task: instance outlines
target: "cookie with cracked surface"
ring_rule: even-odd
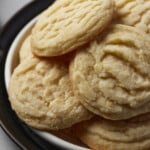
[[[61,129],[72,126],[74,124],[83,120],[89,119],[92,116],[90,112],[82,106],[78,99],[74,95],[68,75],[68,68],[67,64],[59,60],[59,58],[51,59],[45,59],[33,57],[22,61],[14,71],[10,80],[8,91],[10,100],[12,107],[21,119],[29,125],[35,128],[46,130],[54,130]]]
[[[150,41],[147,35],[142,32],[141,31],[129,26],[116,24],[112,26],[105,31],[102,36],[97,37],[97,39],[93,41],[86,46],[79,50],[76,54],[70,65],[70,75],[75,93],[84,106],[91,111],[96,114],[113,120],[118,120],[130,118],[139,114],[150,112],[150,49],[149,45]]]
[[[96,37],[109,23],[111,20],[113,16],[113,8],[114,10],[113,0],[74,0],[76,1],[70,0],[61,0],[57,1],[51,6],[41,14],[36,23],[34,29],[33,27],[31,41],[33,49],[33,53],[37,55],[38,56],[56,56],[61,55],[74,50],[78,47],[88,42],[92,39]]]
[[[135,150],[146,150],[150,149],[150,129],[149,131],[150,125],[150,114],[144,114],[146,115],[138,116],[129,120],[114,121],[103,119],[99,117],[92,118],[91,120],[80,123],[74,127],[75,132],[78,138],[92,149],[97,150],[130,150],[128,149]]]
[[[20,62],[21,62],[29,58],[30,56],[30,58],[33,57],[34,57],[34,56],[31,50],[31,45],[30,41],[31,39],[31,35],[28,35],[24,40],[22,43],[22,44],[19,51],[19,58]]]
[[[117,22],[127,25],[134,26],[140,29],[141,29],[150,35],[150,1],[148,0],[115,0],[116,4],[117,12]]]

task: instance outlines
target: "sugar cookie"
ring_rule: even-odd
[[[126,119],[137,115],[143,113],[150,112],[150,47],[150,41],[146,34],[137,30],[132,27],[124,25],[115,25],[107,29],[103,34],[103,36],[101,36],[84,47],[77,52],[70,66],[70,70],[71,78],[75,93],[83,104],[87,108],[98,115],[114,120]]]
[[[54,130],[61,129],[72,126],[75,123],[88,119],[93,115],[85,109],[74,95],[71,86],[70,81],[68,75],[68,71],[67,64],[64,63],[57,58],[53,59],[47,59],[37,58],[33,57],[25,60],[20,64],[18,66],[13,73],[9,85],[9,97],[12,107],[16,112],[21,119],[31,126],[39,129]]]
[[[20,48],[19,53],[19,57],[21,63],[23,61],[30,57],[34,57],[34,55],[32,54],[30,41],[31,37],[31,35],[30,35],[26,37],[23,42]]]
[[[109,23],[111,20],[113,16],[114,5],[113,0],[58,0],[51,6],[41,14],[36,23],[34,28],[33,28],[31,40],[32,47],[33,53],[39,56],[54,56],[61,55],[76,49],[78,47],[88,42],[92,39],[96,37]]]
[[[150,148],[150,114],[146,114],[146,115],[136,117],[129,120],[119,121],[114,121],[103,119],[99,117],[96,117],[88,121],[83,122],[79,124],[79,125],[75,127],[75,131],[80,140],[87,145],[92,149],[97,150],[149,150]]]
[[[134,26],[140,29],[141,29],[150,35],[150,1],[148,0],[115,0],[116,4],[117,12],[117,22],[127,25]]]

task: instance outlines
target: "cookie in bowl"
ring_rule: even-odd
[[[32,49],[33,53],[38,56],[43,56],[47,57],[52,56],[56,56],[64,54],[74,50],[78,47],[83,45],[87,43],[91,40],[95,38],[98,34],[108,26],[111,21],[113,17],[114,11],[114,4],[113,0],[74,0],[76,1],[68,0],[57,0],[54,4],[44,11],[39,17],[32,31],[31,41]]]
[[[115,120],[127,119],[140,114],[145,113],[150,111],[150,58],[150,47],[149,45],[150,41],[147,35],[139,30],[129,26],[116,24],[113,25],[104,32],[102,36],[97,37],[94,41],[83,47],[77,51],[74,58],[71,63],[70,68],[70,75],[73,86],[74,91],[76,95],[85,107],[94,113],[108,119]]]
[[[15,69],[12,75],[10,80],[8,90],[9,98],[12,107],[20,118],[24,121],[29,125],[33,127],[38,129],[49,130],[56,130],[66,128],[71,126],[74,124],[83,120],[89,119],[93,115],[88,110],[84,108],[74,94],[71,85],[69,78],[67,65],[65,61],[63,62],[61,58],[48,59],[44,58],[30,57],[20,63]]]
[[[146,33],[150,35],[150,1],[148,0],[119,0],[115,0],[116,4],[116,21],[119,23],[136,27],[136,28],[140,29]]]
[[[76,134],[81,141],[87,145],[92,149],[97,150],[144,150],[148,150],[150,147],[150,129],[149,131],[150,125],[150,115],[149,113],[127,120],[116,121],[108,120],[99,117],[95,117],[88,121],[85,121],[73,127]]]
[[[23,41],[19,50],[19,61],[21,62],[27,59],[27,58],[31,58],[35,56],[34,55],[31,50],[31,45],[30,41],[31,39],[31,35],[30,34],[26,37],[25,38]]]

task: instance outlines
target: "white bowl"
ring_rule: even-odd
[[[30,31],[34,24],[36,20],[36,18],[34,18],[19,32],[12,44],[10,48],[6,59],[5,68],[5,83],[7,88],[8,88],[8,84],[12,73],[14,69],[17,65],[19,61],[18,56],[18,52],[21,44],[23,40]],[[31,128],[37,134],[41,137],[54,144],[59,146],[60,147],[70,150],[88,150],[87,148],[81,145],[81,143],[76,143],[75,145],[74,139],[68,141],[69,137],[66,141],[66,137],[65,139],[57,137],[56,135],[46,132],[38,130]]]

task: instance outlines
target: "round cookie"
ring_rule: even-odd
[[[35,56],[33,55],[31,49],[31,45],[30,41],[31,39],[31,35],[28,35],[24,40],[22,43],[22,44],[19,51],[19,58],[20,62],[21,62],[29,58],[30,56],[30,58]]]
[[[75,56],[70,65],[70,75],[72,82],[74,91],[76,95],[85,107],[94,113],[101,116],[114,120],[118,120],[130,118],[139,114],[150,112],[150,49],[149,40],[146,34],[129,26],[116,24],[107,29],[107,31],[103,33],[103,36],[100,36],[95,40],[90,43],[84,47],[78,50]]]
[[[146,114],[146,115],[136,117],[129,120],[119,121],[114,121],[103,119],[99,117],[92,118],[91,120],[83,122],[75,126],[75,132],[78,137],[81,141],[87,145],[92,149],[97,150],[149,150],[150,148],[150,114]]]
[[[39,17],[32,31],[31,43],[33,48],[33,53],[39,56],[56,56],[61,55],[76,49],[77,47],[81,46],[97,36],[109,23],[111,20],[113,16],[113,11],[114,7],[113,4],[113,0],[106,0],[108,1],[102,0],[74,0],[76,1],[70,0],[58,0],[51,6],[42,13]]]
[[[148,0],[119,0],[115,0],[116,4],[117,12],[117,22],[123,24],[137,27],[137,28],[141,29],[150,35],[150,1]]]
[[[9,97],[12,107],[20,118],[24,121],[29,125],[35,128],[49,130],[54,130],[61,129],[72,126],[74,124],[83,120],[89,119],[92,116],[90,112],[84,108],[74,94],[71,85],[68,75],[68,68],[67,64],[62,62],[59,58],[51,59],[34,58],[36,57],[24,60],[14,71],[11,78],[8,89]]]

